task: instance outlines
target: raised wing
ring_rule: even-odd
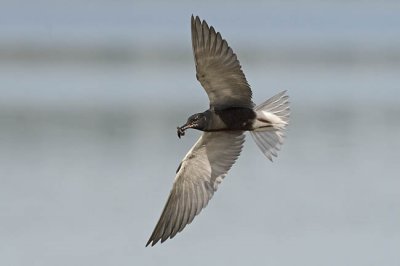
[[[222,109],[229,107],[245,107],[252,108],[254,104],[251,99],[252,93],[236,55],[221,36],[219,32],[217,34],[213,27],[209,27],[205,21],[201,22],[199,17],[194,18],[192,15],[191,21],[192,43],[196,69],[196,76],[208,95],[211,108]]]
[[[244,141],[245,135],[239,131],[234,131],[230,132],[204,132],[199,139],[183,159],[177,171],[173,186],[166,204],[163,210],[160,218],[146,246],[150,244],[154,246],[160,239],[163,243],[167,238],[172,238],[179,232],[183,230],[186,225],[191,223],[193,219],[202,209],[206,207],[209,201],[212,197],[218,186],[240,154]]]

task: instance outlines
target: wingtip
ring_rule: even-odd
[[[146,244],[145,247],[148,247],[150,244],[150,247],[152,247],[159,241],[154,241],[154,239],[150,238]]]
[[[202,22],[199,16],[196,15],[195,17],[192,13],[192,15],[191,19],[193,24],[202,24]]]
[[[146,244],[147,245],[144,247],[148,247],[150,245],[152,247],[158,243],[160,241],[161,244],[166,241],[166,240],[170,238],[172,239],[174,237],[169,236],[165,238],[155,238],[151,237]]]
[[[152,241],[151,237],[147,242],[145,246],[146,247],[150,246],[149,245]]]
[[[195,17],[192,13],[191,19],[192,30],[192,34],[198,26],[199,25],[201,25],[201,21],[199,17],[199,16],[196,15]]]
[[[159,240],[160,239],[155,236],[155,231],[153,231],[153,232],[146,244],[146,248],[147,247],[150,245],[152,248]]]

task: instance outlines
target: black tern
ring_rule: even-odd
[[[215,29],[197,16],[191,16],[191,28],[192,42],[196,71],[196,77],[208,95],[210,106],[207,111],[190,116],[185,124],[177,129],[178,137],[184,136],[186,130],[190,128],[203,131],[202,135],[186,155],[178,167],[172,189],[158,222],[146,246],[150,244],[153,246],[159,241],[163,242],[169,238],[173,238],[177,233],[182,231],[209,202],[217,188],[240,154],[245,138],[244,132],[249,131],[255,142],[266,157],[272,161],[272,156],[277,156],[277,152],[283,143],[284,131],[289,121],[290,112],[288,98],[284,90],[256,107],[252,100],[252,92],[239,63],[236,55],[227,43]]]

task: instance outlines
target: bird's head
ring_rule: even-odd
[[[207,122],[207,115],[204,113],[198,113],[189,117],[185,125],[182,126],[177,128],[177,133],[179,138],[185,134],[185,130],[191,128],[200,130],[204,130],[206,128]]]

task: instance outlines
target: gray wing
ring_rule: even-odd
[[[199,17],[194,18],[192,15],[191,20],[192,43],[196,69],[196,76],[208,95],[211,108],[221,109],[232,106],[237,107],[245,107],[252,108],[254,104],[251,99],[252,93],[236,55],[221,36],[219,32],[217,34],[213,27],[209,27],[205,21],[201,22]]]
[[[194,217],[206,206],[216,190],[219,184],[225,176],[240,154],[244,141],[245,135],[239,130],[234,132],[204,132],[182,161],[176,175],[173,186],[160,218],[146,246],[150,244],[154,246],[160,239],[163,243],[167,238],[172,238],[179,232],[183,230],[186,225],[191,223]]]

